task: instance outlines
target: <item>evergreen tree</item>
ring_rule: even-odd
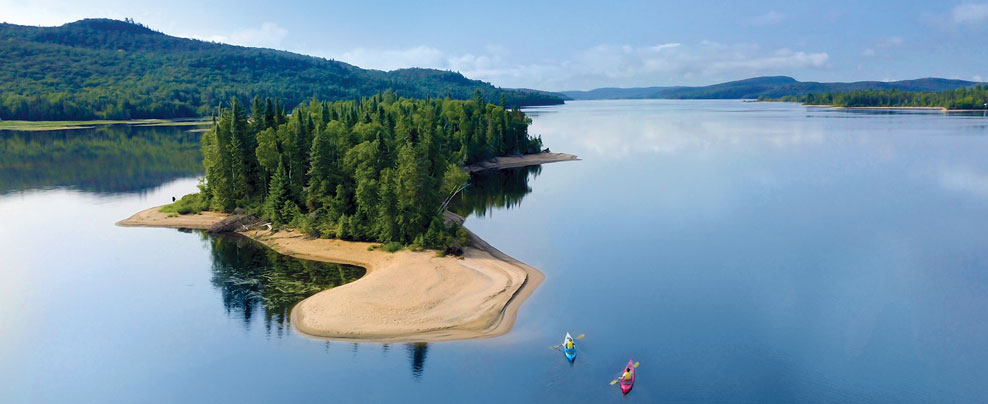
[[[271,179],[269,187],[269,191],[264,203],[262,211],[264,215],[277,225],[285,224],[285,219],[282,214],[283,208],[287,199],[287,182],[284,165],[283,163],[279,162],[278,167]]]

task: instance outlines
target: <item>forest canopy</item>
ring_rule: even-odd
[[[833,93],[811,94],[795,97],[784,97],[776,99],[764,98],[760,100],[769,100],[791,102],[798,102],[808,105],[828,105],[838,107],[922,107],[943,108],[949,110],[961,110],[988,109],[988,87],[981,85],[970,88],[964,88],[935,92],[917,92],[890,90],[875,90]]]
[[[288,109],[311,98],[332,101],[368,97],[392,88],[401,97],[469,99],[477,89],[488,99],[497,100],[503,95],[507,106],[562,104],[562,99],[553,95],[534,91],[501,89],[481,81],[469,79],[456,72],[413,68],[387,72],[364,69],[337,61],[269,49],[243,47],[169,36],[132,22],[104,19],[86,19],[56,27],[34,27],[0,23],[0,120],[66,120],[208,117],[214,107],[235,97],[245,104],[254,96],[281,100]]]
[[[229,213],[238,208],[315,236],[398,244],[447,250],[465,237],[465,233],[444,221],[443,214],[449,201],[469,180],[462,166],[509,154],[527,154],[541,151],[542,139],[528,135],[529,118],[517,109],[507,109],[503,96],[497,105],[486,102],[478,90],[471,100],[434,99],[416,100],[397,97],[393,91],[358,100],[328,102],[312,100],[299,106],[289,115],[275,102],[255,98],[247,109],[236,98],[216,115],[214,127],[203,134],[202,144],[205,178],[200,194],[184,197],[180,204]]]

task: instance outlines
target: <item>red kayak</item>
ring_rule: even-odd
[[[633,360],[629,360],[629,361],[625,369],[621,372],[620,383],[620,387],[623,393],[625,394],[629,393],[632,389],[635,381],[636,371]],[[630,379],[626,381],[623,377],[624,372],[630,372]]]

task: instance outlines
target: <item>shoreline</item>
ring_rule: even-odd
[[[829,105],[812,105],[800,104],[806,107],[815,108],[848,109],[846,110],[914,110],[939,111],[945,113],[957,113],[984,112],[988,112],[986,109],[949,109],[945,107],[927,107],[911,106],[889,107],[874,107],[870,106],[864,107],[844,107]],[[776,101],[767,101],[771,103]],[[777,101],[781,103],[785,101]]]
[[[540,271],[498,250],[467,229],[471,240],[460,257],[437,257],[432,250],[387,252],[369,247],[381,244],[313,238],[295,230],[272,232],[268,230],[246,230],[237,232],[281,254],[303,259],[356,265],[366,268],[366,274],[356,281],[319,292],[302,300],[293,307],[290,315],[292,327],[302,335],[322,339],[358,342],[432,342],[496,337],[505,334],[513,328],[520,307],[545,278]],[[212,212],[174,216],[159,211],[160,206],[144,210],[118,222],[118,226],[185,228],[206,230],[230,215]],[[577,156],[561,153],[539,153],[523,156],[514,156],[463,169],[468,173],[564,161],[578,160]],[[465,219],[447,211],[446,218],[461,223]]]
[[[574,161],[581,160],[575,155],[563,153],[540,152],[518,156],[504,156],[495,158],[490,161],[464,167],[464,171],[470,174],[488,170],[496,170],[521,167],[567,161]]]

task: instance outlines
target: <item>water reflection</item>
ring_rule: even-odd
[[[41,188],[66,187],[97,193],[121,193],[142,192],[178,178],[194,176],[202,172],[200,145],[200,133],[190,132],[188,126],[161,126],[105,125],[87,129],[29,132],[0,130],[0,194]]]
[[[421,379],[424,369],[424,365],[428,350],[428,344],[423,342],[424,343],[414,343],[406,345],[407,350],[411,361],[411,369],[413,378],[417,381]]]
[[[242,317],[245,327],[249,327],[255,313],[263,316],[264,325],[269,335],[273,325],[279,338],[289,324],[290,310],[298,302],[320,291],[351,282],[360,278],[367,272],[363,267],[303,260],[280,254],[240,235],[202,235],[204,239],[210,244],[213,261],[211,283],[221,291],[223,303],[228,315]]]
[[[541,172],[541,165],[501,170],[491,170],[479,172],[472,175],[468,187],[450,204],[450,210],[464,217],[473,214],[481,217],[486,216],[493,208],[512,208],[518,206],[524,197],[532,191],[529,185],[529,180],[538,176]]]

